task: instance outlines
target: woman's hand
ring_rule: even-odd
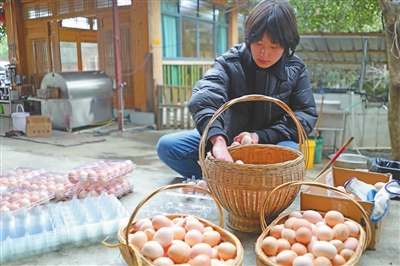
[[[215,158],[220,160],[229,162],[233,162],[233,160],[229,152],[228,153],[226,142],[224,137],[220,135],[218,135],[211,137],[210,140],[213,145],[212,149],[212,153]]]
[[[234,142],[236,142],[241,143],[244,136],[248,135],[250,136],[252,140],[251,144],[258,144],[259,138],[259,137],[256,133],[252,132],[251,133],[249,132],[243,132],[239,134],[239,135],[234,138]]]

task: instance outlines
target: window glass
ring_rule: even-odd
[[[179,55],[178,34],[179,33],[178,28],[178,21],[177,17],[170,16],[166,15],[162,15],[162,25],[163,53],[163,57],[170,58],[178,57]]]
[[[217,21],[221,23],[229,23],[229,14],[225,8],[221,6],[215,5],[215,12],[214,10],[215,16],[215,21]]]
[[[77,71],[79,70],[78,65],[77,44],[76,42],[60,42],[60,51],[61,59],[62,71]]]
[[[181,0],[180,3],[180,10],[179,8],[180,13],[185,15],[190,16],[196,17],[197,15],[197,1],[193,0]]]
[[[213,23],[199,22],[199,37],[200,49],[200,53],[199,57],[204,58],[214,58],[213,49],[214,44],[213,31]]]
[[[178,1],[176,0],[163,0],[161,3],[161,8],[163,11],[167,11],[171,12],[178,13]]]
[[[238,35],[239,43],[244,43],[245,41],[244,30],[245,26],[245,22],[247,18],[248,17],[242,14],[238,13]]]
[[[201,3],[199,7],[199,17],[206,20],[213,21],[214,19],[214,15],[213,4],[202,2]]]
[[[85,29],[90,29],[89,19],[84,17],[77,17],[75,18],[71,18],[63,19],[61,22],[61,26],[64,27],[70,28]]]
[[[217,29],[217,55],[215,56],[218,56],[226,52],[228,48],[228,28],[223,26],[219,26]]]
[[[196,21],[188,19],[182,19],[182,36],[181,34],[182,40],[182,56],[185,57],[197,57],[197,51],[196,46],[197,42],[196,23]]]
[[[95,43],[82,42],[81,45],[82,66],[82,70],[85,71],[95,70],[99,70],[99,64],[98,49],[98,45],[99,44]]]

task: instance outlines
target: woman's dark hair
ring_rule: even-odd
[[[287,1],[273,0],[264,0],[257,4],[251,12],[246,20],[244,33],[245,35],[245,44],[250,51],[250,44],[260,41],[266,34],[271,42],[279,45],[284,48],[284,53],[289,56],[293,55],[300,39],[300,37],[297,26],[296,19],[292,6]]]

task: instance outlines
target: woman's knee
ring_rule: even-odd
[[[156,151],[158,155],[161,160],[164,160],[166,155],[167,155],[168,151],[170,151],[171,145],[170,137],[167,135],[163,135],[158,141],[156,147]]]

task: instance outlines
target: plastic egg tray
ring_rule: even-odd
[[[69,191],[74,185],[68,180],[68,176],[64,173],[52,172],[45,172],[22,183],[23,187],[39,189],[40,190],[45,190],[57,200],[65,200]]]
[[[46,172],[46,170],[44,169],[39,168],[21,167],[17,167],[13,169],[3,172],[0,176],[0,184],[7,186],[9,188],[13,188],[19,186],[25,181],[29,180],[34,177],[38,176]]]
[[[46,205],[44,206],[38,206],[34,208],[24,210],[15,215],[6,214],[2,214],[1,218],[0,251],[0,263],[33,255],[58,250],[67,240],[67,230],[62,224],[59,215],[51,215],[54,211],[54,205]]]
[[[70,182],[75,184],[79,182],[105,182],[118,177],[125,175],[130,172],[133,171],[136,166],[131,160],[100,160],[93,163],[88,164],[72,169],[68,174],[68,178]]]
[[[110,239],[116,238],[116,234],[119,229],[120,228],[128,223],[130,215],[127,211],[121,204],[117,198],[102,192],[98,197],[87,196],[83,201],[75,197],[70,201],[59,202],[56,204],[63,223],[67,227],[68,243],[69,243],[75,246],[85,246],[100,242],[107,237]]]
[[[16,188],[9,189],[4,193],[0,197],[0,212],[3,216],[3,214],[10,213],[14,214],[26,209],[29,209],[39,205],[44,205],[49,203],[49,202],[54,196],[49,194],[47,191],[27,188],[19,187],[14,187]]]
[[[128,193],[133,191],[134,186],[133,182],[133,178],[129,176],[121,176],[123,177],[118,177],[110,180],[106,182],[79,182],[74,186],[70,190],[68,195],[70,199],[75,195],[80,199],[84,199],[89,195],[93,197],[98,197],[103,191],[110,195],[114,195],[118,198],[128,194]]]
[[[103,192],[99,197],[93,198],[89,196],[83,200],[80,200],[75,197],[70,201],[63,201],[53,204],[36,206],[35,208],[21,210],[19,213],[2,213],[0,223],[0,263],[33,255],[40,254],[51,251],[60,250],[65,246],[71,245],[78,246],[83,246],[101,242],[107,237],[110,239],[116,239],[118,230],[128,223],[130,215],[117,198]]]

